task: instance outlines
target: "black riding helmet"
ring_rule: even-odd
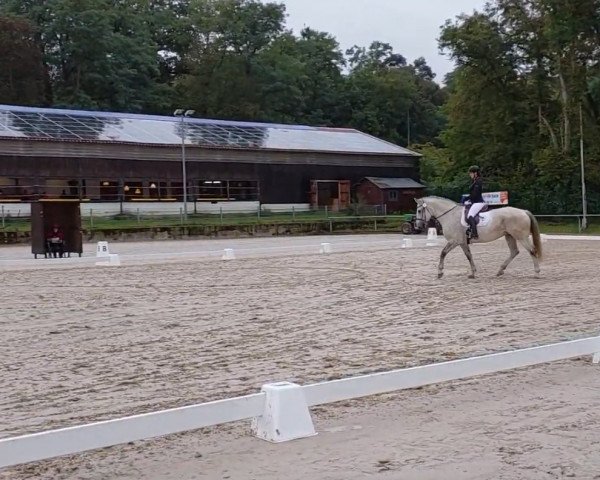
[[[469,169],[468,172],[471,173],[475,173],[480,174],[480,167],[476,165],[472,165]]]

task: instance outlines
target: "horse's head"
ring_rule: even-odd
[[[416,216],[415,215],[416,224],[421,226],[421,228],[428,224],[431,217],[431,213],[428,208],[427,203],[423,197],[419,199],[414,199],[417,205]]]
[[[424,222],[423,225],[427,225],[432,218],[436,218],[444,216],[455,208],[457,204],[451,200],[440,197],[425,197],[415,200],[417,204],[416,221],[419,222]]]

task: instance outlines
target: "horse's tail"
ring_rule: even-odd
[[[542,260],[543,256],[542,243],[541,239],[539,226],[537,220],[531,212],[527,211],[527,214],[530,220],[530,232],[532,236],[533,240],[534,247],[534,251],[533,253],[538,260]]]

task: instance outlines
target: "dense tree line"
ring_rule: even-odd
[[[438,137],[442,124],[441,105],[445,102],[444,90],[432,80],[434,76],[423,58],[410,64],[387,44],[375,42],[367,48],[357,47],[343,53],[332,35],[306,28],[296,36],[285,26],[285,5],[249,0],[0,0],[1,41],[0,74],[11,78],[0,91],[0,102],[121,111],[170,114],[177,107],[193,108],[203,117],[355,127],[399,144],[430,141]]]
[[[449,99],[444,107],[448,123],[441,136],[445,149],[435,149],[425,163],[430,182],[435,183],[442,192],[458,185],[468,163],[480,163],[494,187],[508,189],[517,203],[539,213],[581,213],[580,141],[583,137],[587,185],[591,209],[598,212],[600,204],[600,0],[494,0],[481,12],[448,22],[443,29],[440,44],[456,61],[459,66],[448,81]]]
[[[513,203],[540,213],[577,212],[580,208],[579,142],[583,131],[591,209],[600,210],[600,47],[600,0],[494,0],[482,11],[449,20],[440,33],[440,47],[456,61],[457,67],[441,87],[423,57],[410,62],[388,44],[376,42],[342,51],[333,35],[307,28],[296,35],[285,26],[285,5],[254,0],[0,0],[0,103],[168,114],[178,107],[194,108],[201,117],[352,127],[423,152],[422,177],[435,192],[456,198],[465,190],[465,168],[474,162],[483,166],[489,189],[509,189]]]

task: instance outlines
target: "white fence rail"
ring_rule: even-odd
[[[481,375],[571,358],[600,352],[600,336],[584,339],[482,356],[451,361],[337,380],[310,385],[303,387],[308,406],[312,406],[346,400],[364,396],[386,393]]]
[[[411,388],[588,355],[594,355],[593,363],[600,363],[600,336],[588,338],[500,353],[325,382],[304,386],[286,383],[271,384],[263,386],[263,392],[251,395],[84,425],[0,440],[0,468],[35,461],[166,435],[239,420],[254,419],[254,430],[259,437],[276,442],[315,434],[307,407]]]
[[[0,467],[45,459],[100,448],[187,431],[214,425],[242,420],[262,415],[264,409],[265,393],[258,393],[249,396],[239,397],[117,419],[0,440]]]

